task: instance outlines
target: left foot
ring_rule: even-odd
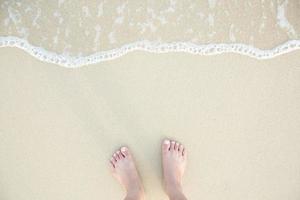
[[[144,192],[142,184],[131,153],[127,147],[122,147],[122,148],[114,153],[110,161],[110,166],[113,176],[119,181],[121,185],[123,185],[127,192],[127,197],[133,198],[136,199],[144,199]]]

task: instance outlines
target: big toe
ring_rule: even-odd
[[[163,152],[165,152],[169,151],[170,147],[170,140],[166,139],[164,139],[162,143],[162,148]]]
[[[129,147],[121,147],[121,152],[125,158],[131,158],[131,154],[128,148]]]

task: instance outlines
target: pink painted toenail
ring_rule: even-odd
[[[170,144],[170,141],[168,140],[164,140],[164,144]]]
[[[127,147],[122,147],[121,150],[122,152],[126,152],[128,150]]]

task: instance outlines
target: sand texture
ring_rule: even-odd
[[[124,194],[123,190],[110,174],[108,168],[108,161],[113,151],[122,145],[128,145],[132,150],[143,180],[148,200],[160,200],[167,199],[162,189],[161,180],[160,141],[166,137],[173,138],[182,142],[188,149],[188,165],[184,180],[184,190],[189,200],[242,200],[300,200],[300,50],[268,60],[259,60],[235,54],[225,54],[213,56],[199,56],[180,53],[155,54],[140,52],[134,52],[114,60],[76,69],[68,69],[52,64],[40,62],[19,49],[11,48],[0,48],[0,200],[115,200],[122,199]]]

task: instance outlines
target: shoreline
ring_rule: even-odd
[[[300,49],[300,40],[290,40],[271,49],[261,49],[242,43],[222,43],[202,45],[198,45],[188,42],[183,42],[161,43],[147,41],[147,40],[130,43],[115,49],[97,52],[86,56],[71,56],[65,53],[61,54],[30,44],[28,41],[18,37],[10,36],[0,37],[0,48],[7,47],[15,47],[21,49],[35,58],[41,61],[58,65],[69,68],[76,68],[111,60],[116,59],[134,51],[144,51],[154,53],[166,53],[175,52],[188,53],[198,55],[214,55],[226,53],[234,53],[248,56],[260,60],[268,59]]]

